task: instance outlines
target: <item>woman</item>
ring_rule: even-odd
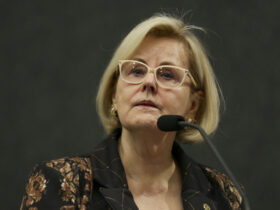
[[[175,139],[187,143],[201,142],[201,138],[196,130],[189,129],[176,132],[162,132],[157,127],[157,120],[161,115],[172,114],[184,116],[186,120],[196,123],[203,127],[208,134],[212,133],[216,128],[219,120],[219,100],[218,87],[210,64],[201,44],[191,31],[196,28],[184,24],[181,20],[164,15],[156,15],[144,21],[135,27],[125,38],[117,49],[104,74],[100,85],[97,97],[97,105],[101,120],[106,130],[110,135],[89,154],[76,157],[68,157],[41,163],[34,168],[27,185],[21,208],[27,209],[163,209],[179,210],[184,209],[240,209],[241,197],[229,178],[225,175],[195,162],[188,157]]]

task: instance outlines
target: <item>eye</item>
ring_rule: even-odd
[[[160,68],[158,71],[158,75],[161,79],[168,80],[174,80],[175,78],[174,70],[170,68]]]
[[[129,75],[137,77],[143,77],[146,73],[147,71],[145,67],[139,66],[135,66],[131,68],[129,74]]]

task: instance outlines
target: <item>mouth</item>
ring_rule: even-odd
[[[153,102],[149,100],[143,100],[141,101],[136,103],[135,106],[138,106],[150,108],[155,108],[159,109],[159,107]]]

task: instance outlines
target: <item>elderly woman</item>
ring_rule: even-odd
[[[104,73],[97,96],[97,108],[102,122],[106,130],[110,135],[96,147],[91,153],[75,157],[68,157],[41,163],[36,166],[29,178],[21,207],[23,209],[123,209],[164,210],[201,209],[240,209],[241,198],[231,181],[226,175],[197,163],[188,157],[180,146],[180,142],[187,143],[201,142],[201,138],[196,130],[188,129],[176,132],[162,132],[157,127],[157,121],[160,116],[173,114],[183,116],[187,121],[191,121],[203,127],[208,134],[212,133],[216,128],[219,120],[219,100],[218,87],[209,61],[199,41],[192,32],[195,27],[186,25],[179,19],[164,15],[156,15],[144,21],[135,27],[125,38],[117,49]]]

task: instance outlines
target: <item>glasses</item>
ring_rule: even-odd
[[[150,72],[154,73],[155,79],[158,85],[164,88],[174,88],[179,86],[182,85],[185,80],[186,76],[189,76],[194,86],[197,87],[197,84],[193,77],[188,69],[185,69],[177,66],[169,65],[162,65],[155,68],[151,68],[147,65],[146,64],[139,61],[133,60],[119,60],[119,69],[121,78],[126,82],[132,84],[139,84],[143,82],[148,74]]]

